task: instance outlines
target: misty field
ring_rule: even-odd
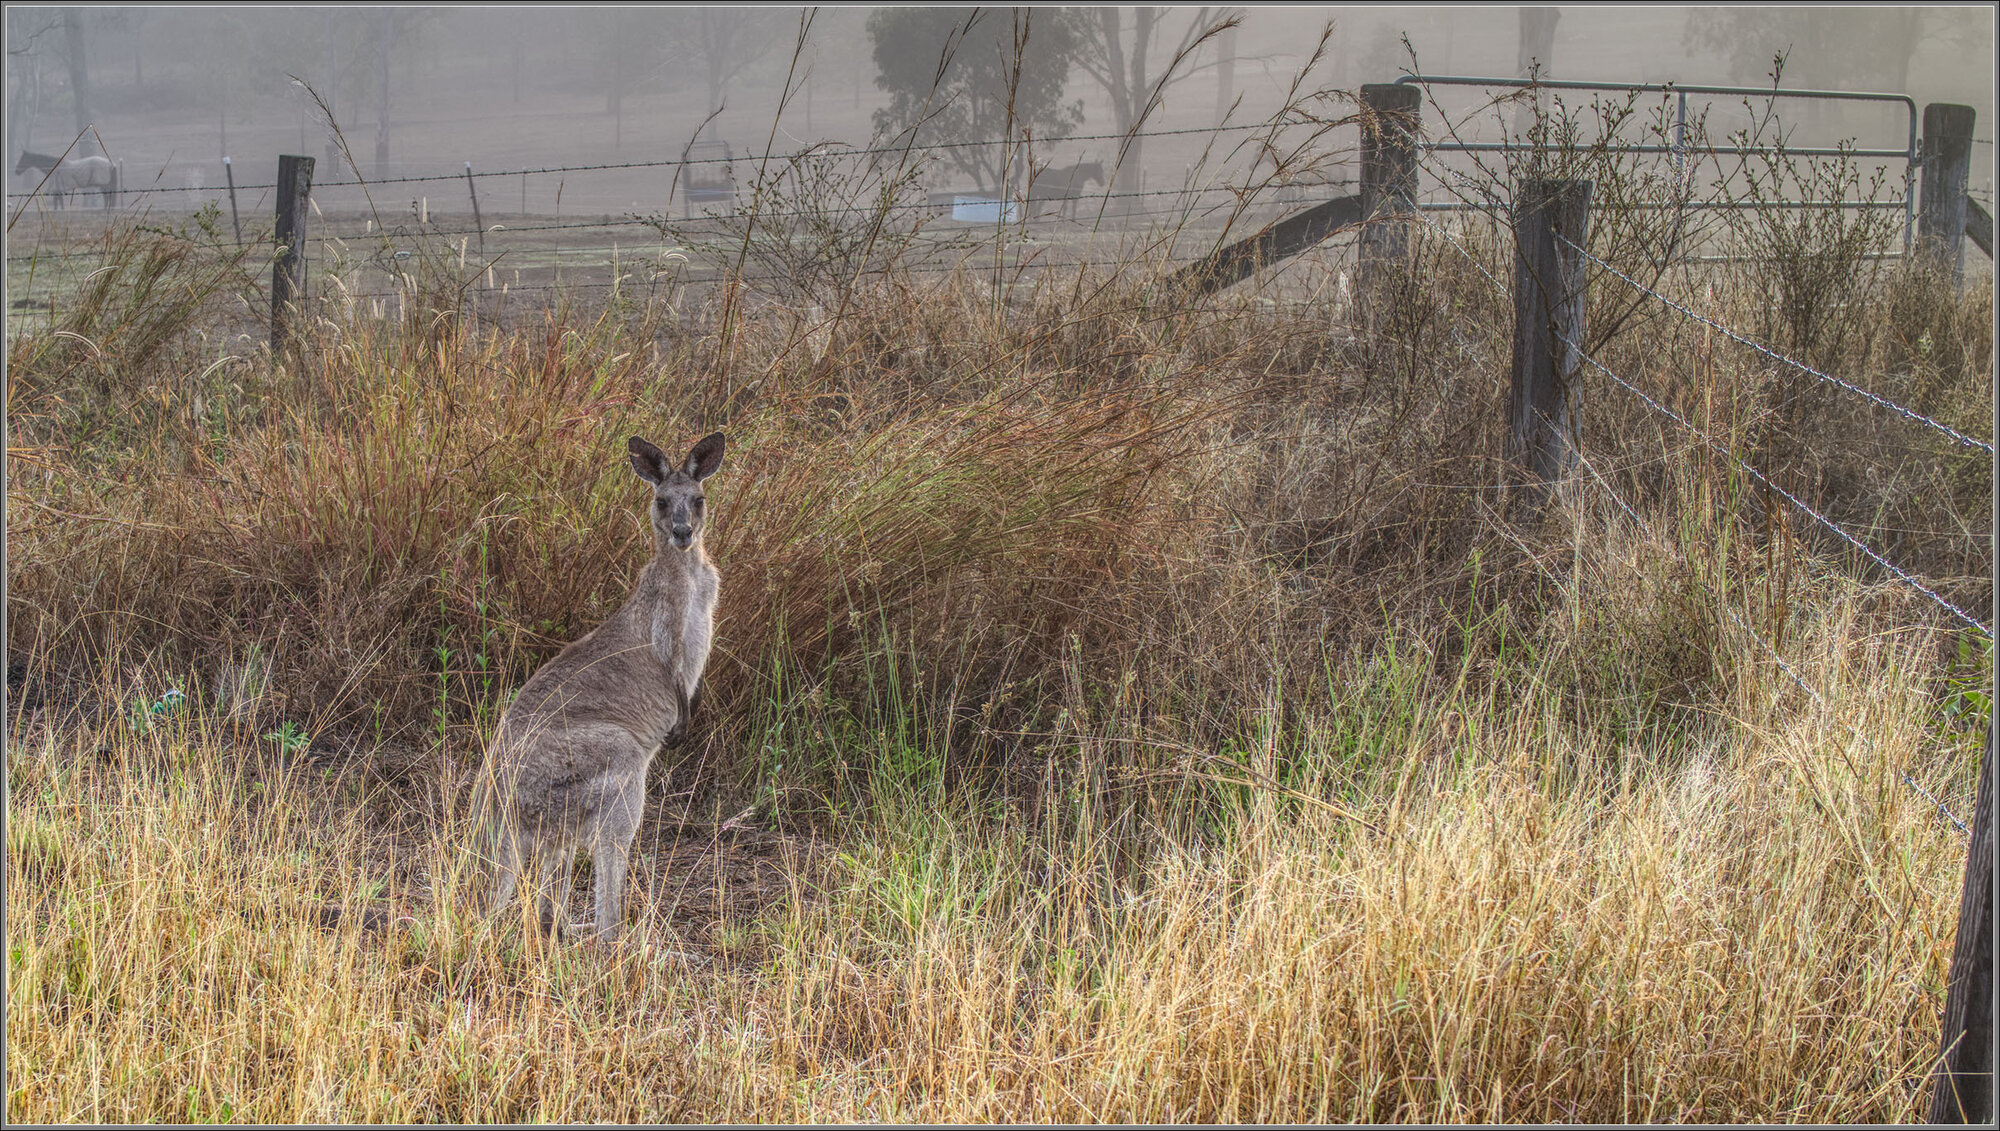
[[[1168,263],[917,273],[871,264],[806,302],[751,285],[593,290],[487,318],[449,248],[418,257],[391,305],[352,300],[336,267],[275,354],[256,315],[269,265],[195,225],[152,222],[91,233],[89,271],[58,273],[8,325],[7,1109],[9,1121],[1257,1121],[1898,1122],[1927,1103],[1967,840],[1921,792],[1969,818],[1991,647],[1638,402],[1600,381],[1580,397],[1585,465],[1538,506],[1504,452],[1512,324],[1510,245],[1477,226],[1424,223],[1361,306],[1330,263],[1209,296],[1162,285]],[[512,688],[619,604],[651,545],[627,436],[679,450],[715,428],[730,445],[709,491],[708,549],[724,575],[715,651],[691,742],[657,758],[633,868],[626,942],[543,942],[516,917],[474,917],[463,810],[482,747]],[[1609,291],[1592,296],[1593,354],[1964,608],[1989,608],[1990,458]],[[1962,288],[1921,261],[1880,260],[1852,228],[1798,226],[1796,242],[1651,278],[1727,321],[1990,444],[1992,286],[1982,260]],[[1615,257],[1638,210],[1604,219],[1601,253]]]

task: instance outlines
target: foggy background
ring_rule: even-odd
[[[802,11],[776,8],[9,7],[5,18],[8,168],[24,149],[59,155],[89,126],[74,155],[103,151],[124,166],[123,187],[170,189],[147,200],[159,208],[214,199],[227,154],[239,185],[270,184],[280,152],[315,156],[319,183],[354,179],[320,108],[291,75],[311,85],[338,124],[360,175],[370,180],[462,172],[676,160],[700,128],[739,156],[827,141],[866,146],[891,95],[880,86],[867,8],[820,8],[796,65],[794,100],[778,114]],[[1784,86],[1907,92],[1917,100],[1966,102],[1978,110],[1972,188],[1990,202],[1993,62],[1991,8],[1561,8],[1545,69],[1551,78],[1768,85],[1772,54],[1788,49]],[[1146,124],[1149,131],[1209,127],[1239,98],[1233,121],[1254,121],[1277,109],[1326,21],[1336,26],[1326,73],[1337,87],[1392,81],[1411,65],[1406,36],[1424,73],[1510,77],[1519,73],[1522,9],[1511,7],[1245,8],[1240,30],[1202,46]],[[496,215],[666,209],[674,167],[482,181],[483,204]],[[1781,110],[1799,145],[1856,136],[1864,145],[1903,145],[1903,115],[1886,107],[1791,104]],[[1077,136],[1119,133],[1118,93],[1103,80],[1109,48],[1101,41],[1077,48],[1059,94]],[[1189,25],[1231,9],[1118,9],[1122,75],[1130,76],[1137,24],[1152,20],[1150,77],[1158,73]],[[1199,158],[1206,140],[1189,135],[1150,138],[1136,162],[1153,182],[1179,179]],[[1036,161],[1110,160],[1115,141],[1046,142]],[[376,208],[413,206],[401,196],[462,197],[450,183],[382,187]],[[974,176],[940,162],[930,189],[973,189]],[[1710,136],[1726,133],[1741,103],[1715,99]],[[1473,92],[1434,89],[1446,112]],[[32,190],[38,173],[11,175],[10,193]],[[314,193],[331,205],[337,188]]]

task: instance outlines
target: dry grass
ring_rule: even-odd
[[[329,301],[280,358],[226,340],[236,260],[195,238],[145,232],[109,246],[178,305],[126,304],[100,286],[11,338],[7,1099],[10,1120],[1893,1121],[1915,1116],[1933,1046],[1965,845],[1900,779],[1906,772],[1966,810],[1976,743],[1944,714],[1990,683],[1986,662],[1925,607],[1878,583],[1610,391],[1586,404],[1586,445],[1661,534],[1641,534],[1587,489],[1532,517],[1496,490],[1508,347],[1506,304],[1453,246],[1424,239],[1375,337],[1349,337],[1335,301],[1180,303],[1135,279],[1048,272],[1000,304],[976,278],[857,285],[828,320],[749,300],[564,304],[502,333],[437,285],[390,318]],[[718,427],[731,436],[709,536],[726,581],[703,727],[687,757],[656,774],[630,949],[534,945],[519,928],[461,914],[459,789],[509,688],[614,607],[648,548],[622,447],[635,432],[669,445]],[[1639,317],[1601,356],[1746,451],[1784,453],[1789,481],[1973,608],[1985,608],[1986,479],[1945,441],[1765,378],[1755,360]],[[1919,273],[1890,273],[1856,300],[1834,365],[1984,436],[1990,286],[1953,296]],[[1721,609],[1769,634],[1828,701],[1800,694]],[[324,900],[389,909],[386,932],[319,929]],[[1746,319],[1760,296],[1723,276],[1703,298]],[[148,713],[170,684],[189,702]]]
[[[240,736],[205,718],[136,738],[111,726],[31,735],[14,757],[8,848],[10,1118],[40,1121],[849,1121],[1901,1121],[1914,1116],[1948,952],[1963,843],[1902,786],[1886,749],[1908,749],[1926,725],[1918,641],[1855,648],[1851,602],[1836,602],[1799,656],[1834,678],[1831,715],[1776,694],[1744,658],[1729,718],[1675,765],[1556,726],[1532,700],[1508,710],[1435,696],[1346,817],[1271,790],[1231,792],[1218,824],[1160,827],[1127,863],[1108,784],[1138,771],[1121,716],[1058,733],[1039,812],[973,799],[922,777],[880,781],[877,809],[826,831],[837,852],[794,867],[792,891],[717,916],[701,940],[660,934],[631,950],[529,945],[516,923],[478,924],[452,911],[454,840],[434,834],[414,842],[408,888],[375,893],[354,865],[369,829],[303,775],[238,773]],[[1268,730],[1270,756],[1331,775],[1344,766],[1343,717]],[[373,898],[411,910],[385,934],[322,933],[312,913],[320,898]],[[676,897],[668,874],[642,881],[642,916]],[[1342,685],[1363,713],[1394,694],[1358,678]],[[1835,716],[1865,726],[1877,745],[1856,744]],[[1332,783],[1293,779],[1306,797]],[[713,958],[690,967],[675,946]]]

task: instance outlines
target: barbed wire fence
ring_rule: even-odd
[[[835,243],[861,230],[897,231],[896,254],[845,273],[853,283],[889,277],[940,278],[973,269],[1021,280],[1052,269],[1113,271],[1186,266],[1239,225],[1262,222],[1304,194],[1339,188],[1338,151],[1319,155],[1296,181],[1271,171],[1258,183],[1255,167],[1231,175],[1191,163],[1173,188],[1115,187],[1096,169],[1093,186],[1065,165],[1071,182],[1042,185],[1053,163],[1033,159],[1037,152],[1073,152],[1076,144],[1169,138],[1276,138],[1281,129],[1318,141],[1339,122],[1274,121],[1111,134],[1078,134],[1046,143],[1014,138],[868,146],[811,146],[795,152],[530,166],[378,178],[338,178],[314,184],[303,254],[319,279],[333,270],[343,302],[392,302],[409,298],[420,271],[448,260],[437,248],[458,243],[458,285],[492,312],[507,310],[514,297],[636,293],[636,288],[702,288],[724,283],[796,291],[798,278],[771,248],[795,240]],[[551,210],[526,212],[527,178],[564,178],[574,199],[577,179],[668,170],[675,175],[650,198],[651,207],[564,218],[560,185]],[[946,150],[1011,146],[1024,151],[1024,174],[1013,192],[921,192],[909,166]],[[251,215],[267,209],[273,184],[231,181],[226,221],[208,220],[211,237],[255,246],[269,242],[271,220],[241,222],[245,199]],[[65,265],[79,275],[107,255],[105,244],[74,240],[9,252],[9,268]],[[220,190],[153,185],[119,191],[126,215],[147,216],[160,201],[217,211],[225,200]],[[813,198],[785,179],[803,176],[809,161],[877,177],[847,198]],[[483,218],[477,185],[522,181],[522,210],[502,208]],[[380,191],[387,186],[464,188],[467,198],[421,198],[387,207]],[[729,185],[717,207],[715,192],[695,192],[694,176],[703,172]],[[321,208],[327,190],[362,190],[367,197]],[[43,199],[9,198],[12,215]],[[748,184],[736,185],[736,170],[757,170]]]
[[[1770,491],[1799,514],[1955,622],[1990,642],[1993,627],[1941,594],[1914,571],[1895,562],[1771,477],[1717,438],[1591,354],[1586,345],[1556,325],[1552,333],[1571,353],[1573,371],[1565,375],[1565,395],[1576,397],[1576,380],[1583,370],[1596,373],[1701,450]],[[1557,230],[1553,238],[1581,264],[1614,278],[1640,296],[1755,353],[1898,418],[1941,435],[1954,444],[1993,457],[1994,446],[1883,395],[1777,350],[1633,277]],[[1482,184],[1458,170],[1442,167],[1427,150],[1425,169],[1461,210],[1482,215],[1498,229],[1513,228],[1517,219],[1497,177]],[[1875,740],[1838,713],[1828,696],[1737,610],[1725,603],[1720,610],[1766,660],[1861,744],[1879,755]],[[1584,445],[1571,436],[1567,448],[1588,479],[1651,543],[1669,548],[1682,568],[1693,568],[1673,538],[1663,538],[1597,467]],[[1425,222],[1425,229],[1470,265],[1503,300],[1513,301],[1516,293],[1444,224]],[[1961,835],[1971,835],[1964,821],[1905,767],[1896,768],[1899,779]],[[1521,276],[1518,285],[1581,290],[1588,285],[1581,271],[1568,279],[1531,281]],[[1540,425],[1553,431],[1562,425],[1541,414]]]
[[[726,211],[673,223],[662,213],[520,224],[396,223],[367,218],[356,232],[349,217],[322,224],[310,238],[324,257],[350,254],[349,245],[536,235],[632,231],[646,243],[554,247],[556,282],[502,284],[503,294],[615,290],[628,284],[618,268],[646,265],[650,279],[696,284],[730,278],[750,284],[789,282],[782,272],[733,269],[725,260],[749,241],[718,230],[711,241],[671,239],[697,225],[717,226],[733,219]],[[892,268],[914,274],[950,274],[980,255],[982,267],[994,266],[993,243],[984,234],[1014,232],[1015,259],[998,258],[1000,267],[1016,270],[1035,265],[1117,270],[1135,263],[1129,253],[1060,255],[1026,223],[1034,195],[1031,186],[1015,201],[993,199],[990,194],[956,193],[948,204],[929,198],[771,208],[754,198],[749,214],[757,222],[928,219],[951,215],[965,196],[991,207],[992,219],[969,220],[922,246],[918,261]],[[1251,204],[1264,204],[1290,186],[1241,178],[1197,183],[1192,166],[1183,186],[1165,189],[1115,190],[1100,179],[1101,191],[1078,191],[1070,184],[1059,202],[1066,212],[1103,214],[1116,205],[1127,220],[1219,218],[1221,232],[1205,233],[1198,250],[1155,242],[1143,263],[1155,269],[1187,265],[1203,258]],[[587,175],[615,171],[734,166],[808,158],[851,162],[978,146],[1020,145],[1018,138],[857,147],[824,145],[797,154],[756,157],[699,157],[502,169],[321,182],[316,189],[464,183],[485,179]],[[1583,343],[1563,340],[1584,364],[1783,500],[1805,518],[1967,627],[1990,636],[1991,628],[1867,543],[1585,351]],[[1994,447],[1909,406],[1784,353],[1657,289],[1565,238],[1566,250],[1665,310],[1699,324],[1782,366],[1991,457]],[[1445,119],[1446,146],[1423,147],[1425,170],[1452,200],[1417,206],[1420,214],[1456,210],[1482,214],[1498,226],[1506,224],[1506,171],[1484,165],[1481,154],[1521,147],[1465,142],[1458,123]],[[1272,122],[1230,126],[1142,131],[1132,136],[1151,138],[1271,131]],[[1667,157],[1680,175],[1692,147],[1680,133],[1674,146],[1627,145],[1626,149]],[[1441,225],[1431,225],[1505,296],[1512,292]],[[348,300],[387,301],[407,292],[394,288],[344,290]],[[473,283],[504,261],[509,249],[472,261],[461,244],[461,260],[476,264]],[[1448,168],[1437,159],[1444,148],[1473,155],[1474,170]],[[184,187],[150,186],[120,191],[140,199],[191,192]],[[414,251],[377,249],[373,258],[392,276],[402,273],[395,260]],[[561,271],[609,267],[612,279],[561,279]],[[1063,143],[1125,140],[1127,134],[1091,134],[1062,139]],[[1681,199],[1680,207],[1742,206],[1745,202]],[[60,250],[60,257],[86,259],[101,252],[86,247]],[[719,262],[706,276],[689,269],[701,255]],[[48,257],[40,248],[8,255],[10,263]],[[1322,173],[1311,182],[1317,191],[1343,183]],[[1092,231],[1093,223],[1056,221],[1070,231]],[[234,186],[240,193],[271,190],[275,183]],[[887,275],[892,267],[859,268],[856,276]],[[675,264],[671,269],[655,269],[664,254]]]

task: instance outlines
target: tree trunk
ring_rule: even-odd
[[[1889,45],[1895,68],[1888,90],[1907,93],[1909,73],[1914,54],[1922,36],[1923,9],[1915,7],[1891,11],[1889,18],[1893,21],[1894,41]]]
[[[1560,9],[1553,7],[1520,7],[1519,12],[1519,39],[1517,55],[1517,75],[1528,78],[1531,66],[1538,64],[1543,75],[1549,74],[1552,65],[1554,32],[1560,17]]]
[[[722,15],[703,7],[700,11],[701,38],[706,68],[708,97],[706,110],[711,116],[719,109],[726,91],[725,67],[730,30]]]
[[[1217,43],[1218,59],[1218,90],[1216,116],[1217,124],[1221,124],[1230,109],[1234,99],[1234,66],[1237,50],[1237,28],[1231,27],[1219,34]]]
[[[6,111],[7,162],[9,169],[32,141],[31,128],[37,118],[41,97],[40,57],[32,52],[25,52],[15,58],[9,68]],[[10,35],[19,36],[18,21],[23,18],[24,8],[6,12]]]
[[[390,154],[390,63],[393,38],[393,10],[385,6],[380,12],[379,35],[379,68],[378,121],[375,141],[374,174],[378,180],[387,177]]]
[[[325,167],[330,175],[338,175],[341,163],[340,144],[338,138],[339,71],[337,45],[338,26],[335,8],[328,8],[324,10],[323,22],[325,62],[324,88],[321,92],[327,113],[329,129],[324,144]]]
[[[64,8],[63,21],[67,46],[69,76],[74,109],[76,131],[80,135],[86,134],[93,122],[90,106],[84,35],[79,8]],[[96,152],[96,146],[88,139],[78,144],[76,152],[79,156]]]

